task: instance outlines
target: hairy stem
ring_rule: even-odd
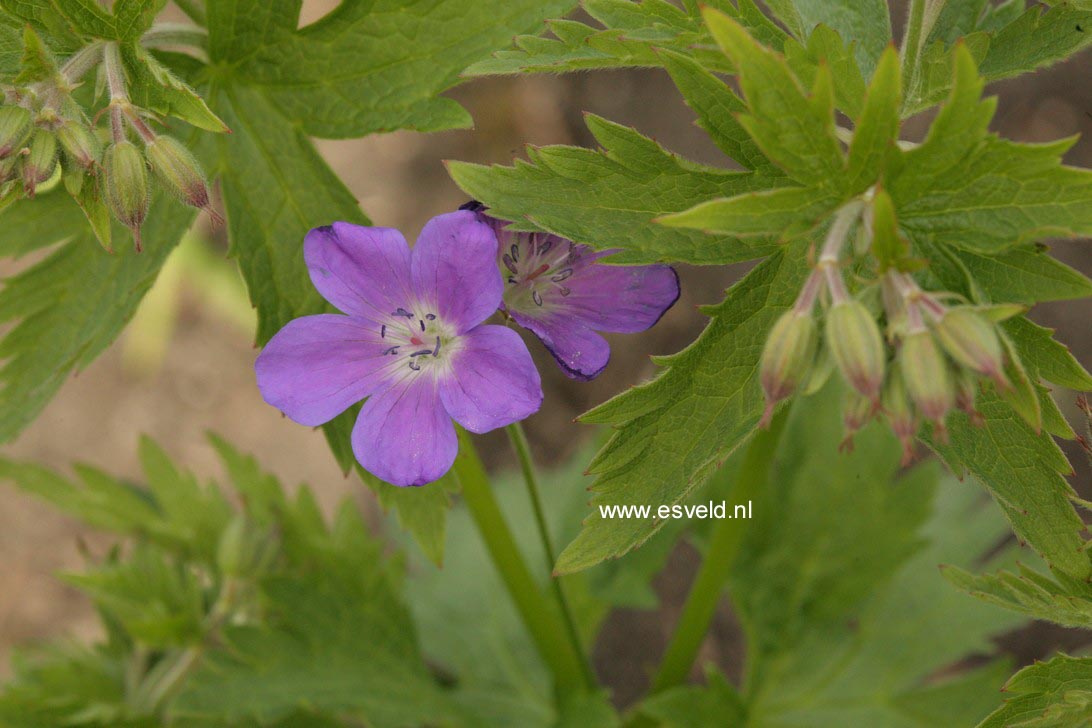
[[[563,620],[543,594],[528,568],[491,490],[487,475],[468,434],[460,430],[460,450],[453,471],[461,486],[463,497],[490,556],[542,658],[553,674],[557,690],[562,693],[577,692],[591,686],[586,684],[581,659],[567,638]]]
[[[548,574],[552,574],[556,558],[540,497],[535,468],[528,441],[520,423],[516,422],[506,428],[507,433],[518,458],[523,476],[532,505],[539,535],[543,548]],[[586,685],[594,685],[595,680],[568,602],[564,592],[561,577],[551,576],[551,587],[565,623],[567,633],[574,650],[579,655]]]
[[[65,83],[70,89],[81,80],[83,76],[103,60],[103,44],[99,42],[93,42],[78,51],[69,58],[62,67],[60,71]]]
[[[205,51],[208,45],[208,30],[197,25],[182,23],[156,23],[141,38],[142,45],[149,47],[176,46],[182,46]]]
[[[724,586],[731,571],[745,527],[728,517],[717,522],[701,566],[696,576],[666,652],[653,681],[651,692],[655,694],[685,682],[707,632]],[[773,422],[769,429],[757,431],[748,448],[732,491],[733,500],[737,503],[744,503],[754,498],[767,485],[770,466],[787,415],[783,411]]]

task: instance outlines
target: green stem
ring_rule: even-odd
[[[564,592],[561,578],[552,575],[556,561],[556,553],[553,547],[540,497],[534,463],[526,435],[520,423],[516,422],[507,427],[506,431],[517,455],[533,509],[537,527],[542,544],[547,568],[547,573],[551,575],[551,586],[564,620],[569,639],[575,652],[579,655],[585,681],[589,687],[594,686],[595,680],[568,602]]]
[[[194,22],[203,26],[207,26],[207,19],[203,0],[174,0],[175,5]]]
[[[687,677],[710,625],[722,591],[730,573],[746,526],[730,518],[725,518],[717,522],[701,566],[691,588],[676,628],[652,685],[651,692],[655,694],[682,683]],[[769,430],[758,431],[748,448],[732,491],[732,498],[737,505],[749,502],[765,487],[768,480],[770,466],[786,416],[783,411],[773,422]]]
[[[581,659],[565,636],[565,628],[562,619],[553,608],[552,602],[546,599],[527,566],[491,490],[487,475],[470,438],[460,429],[460,450],[453,471],[461,486],[462,495],[492,560],[507,589],[521,618],[541,656],[553,674],[558,691],[562,693],[577,692],[585,688]]]

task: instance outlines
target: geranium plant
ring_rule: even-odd
[[[137,485],[82,465],[73,477],[0,456],[0,478],[117,537],[118,546],[66,579],[95,603],[104,631],[97,642],[25,652],[0,694],[0,726],[936,726],[1077,726],[1092,722],[1092,658],[1059,654],[1018,670],[988,642],[1032,618],[1092,629],[1092,556],[1061,440],[1081,438],[1058,404],[1092,388],[1092,377],[1052,332],[1027,317],[1036,303],[1092,296],[1092,281],[1051,256],[1043,240],[1092,236],[1092,172],[1062,163],[1073,140],[1028,145],[990,131],[996,105],[985,84],[1047,68],[1092,44],[1092,7],[1083,1],[909,0],[896,14],[880,0],[680,0],[441,2],[344,0],[314,24],[300,26],[301,0],[113,0],[0,0],[0,255],[39,254],[0,291],[0,442],[17,438],[66,380],[116,339],[199,214],[224,227],[258,319],[253,382],[274,416],[322,429],[347,482],[345,503],[327,518],[306,487],[289,496],[273,475],[215,435],[228,489],[202,485],[149,439],[138,445],[146,479]],[[310,140],[471,127],[470,115],[443,92],[478,76],[662,68],[724,158],[716,167],[679,157],[639,131],[591,114],[584,118],[597,147],[535,146],[509,166],[447,161],[449,175],[470,201],[429,221],[412,247],[401,232],[368,218]],[[540,474],[520,421],[553,404],[529,349],[542,345],[571,380],[611,377],[609,334],[649,330],[680,298],[679,266],[759,262],[709,307],[706,329],[680,353],[654,358],[656,373],[582,415],[572,434],[600,445]],[[702,562],[640,698],[622,705],[593,663],[596,641],[613,608],[656,608],[652,580],[682,540],[697,546]],[[702,681],[690,680],[717,608],[728,599],[747,639],[740,679],[709,663]],[[519,465],[519,477],[486,472],[474,436],[504,428]],[[394,526],[386,543],[370,532],[349,493],[359,480],[373,492]],[[748,521],[716,513],[715,503],[747,504]],[[925,112],[928,130],[913,139],[904,122]]]

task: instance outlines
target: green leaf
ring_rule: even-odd
[[[1025,73],[1054,64],[1088,47],[1092,42],[1092,34],[1088,31],[1092,23],[1092,10],[1075,8],[1073,2],[1059,2],[1050,8],[1040,5],[1031,6],[1021,16],[998,31],[990,40],[989,51],[981,65],[981,73],[992,81]]]
[[[892,46],[888,48],[881,57],[868,88],[866,99],[849,147],[846,187],[852,193],[863,192],[882,176],[887,166],[887,160],[896,150],[900,126],[899,111],[901,104],[901,81],[899,56]]]
[[[166,4],[166,0],[116,0],[113,6],[114,23],[118,39],[125,41],[134,41],[139,39],[152,25],[156,17],[162,10]]]
[[[730,87],[695,61],[683,55],[666,50],[661,52],[662,62],[687,103],[698,116],[698,125],[705,130],[722,151],[745,168],[771,171],[770,164],[734,116],[746,108]]]
[[[641,704],[641,713],[659,721],[663,728],[706,728],[712,725],[744,725],[746,721],[746,708],[738,692],[718,670],[709,664],[706,668],[706,683],[705,687],[689,686],[675,688],[649,698]]]
[[[891,27],[887,4],[884,0],[780,0],[770,5],[800,39],[810,35],[819,24],[824,24],[837,32],[842,38],[855,40],[856,60],[864,77],[870,77],[885,48],[892,42]]]
[[[1073,583],[1066,587],[1022,565],[1017,573],[1002,570],[994,574],[975,575],[957,567],[944,568],[944,575],[957,587],[989,603],[1024,614],[1032,618],[1049,621],[1069,627],[1092,629],[1092,595],[1085,584]]]
[[[1037,433],[990,390],[983,390],[978,397],[975,405],[985,420],[981,427],[973,426],[963,413],[955,413],[949,417],[949,443],[927,440],[929,444],[956,473],[969,472],[992,494],[1009,520],[1016,534],[1042,556],[1053,572],[1075,579],[1086,579],[1092,572],[1092,567],[1080,536],[1083,524],[1070,502],[1073,492],[1063,476],[1072,472],[1069,463],[1048,434]]]
[[[1070,300],[1092,296],[1092,282],[1087,277],[1048,254],[1044,248],[1036,245],[1017,246],[997,255],[982,255],[962,250],[954,251],[955,255],[973,278],[976,284],[990,301],[1008,301],[1029,304],[1047,301]]]
[[[1036,377],[1076,391],[1092,391],[1092,377],[1070,352],[1069,348],[1054,339],[1052,330],[1038,325],[1021,316],[1010,319],[1003,324],[1005,330],[1016,347],[1021,359]]]
[[[21,70],[15,78],[15,83],[22,85],[28,85],[56,77],[58,70],[55,60],[39,35],[28,24],[23,31],[23,51],[20,63]]]
[[[529,162],[518,162],[512,167],[489,167],[457,162],[449,163],[450,175],[465,192],[489,206],[496,217],[515,221],[514,229],[543,230],[602,249],[621,249],[611,263],[646,263],[658,261],[678,261],[698,263],[725,263],[760,258],[775,247],[768,241],[745,242],[731,237],[710,237],[692,230],[670,230],[654,223],[653,218],[680,211],[713,197],[725,197],[781,183],[749,173],[733,172],[698,166],[670,154],[653,141],[630,129],[590,114],[585,119],[603,151],[564,146],[552,146],[529,150]]]
[[[0,322],[17,322],[0,343],[0,442],[12,439],[36,416],[70,374],[89,364],[120,332],[155,279],[166,258],[190,224],[195,212],[162,195],[155,201],[144,229],[145,251],[139,254],[125,248],[112,255],[105,254],[90,232],[77,206],[59,190],[39,199],[21,202],[0,213],[5,234],[0,234],[0,252],[22,252],[66,239],[70,240],[39,263],[5,280],[0,295]],[[45,228],[15,227],[8,220],[25,222],[46,217]],[[115,224],[114,239],[128,240],[127,230]],[[48,219],[50,213],[57,213],[57,219]]]
[[[609,424],[616,429],[588,469],[598,476],[592,487],[592,511],[578,537],[563,550],[556,568],[561,573],[574,572],[623,554],[641,544],[663,526],[663,521],[603,518],[598,506],[634,504],[671,505],[680,502],[715,471],[718,465],[749,436],[761,414],[763,399],[757,379],[758,358],[767,333],[775,318],[790,306],[808,270],[802,244],[773,254],[731,289],[723,303],[707,310],[713,318],[700,338],[684,351],[656,362],[665,368],[656,379],[624,393],[582,416],[585,422]]]
[[[845,45],[838,33],[825,25],[817,25],[807,38],[806,46],[792,38],[784,42],[784,51],[787,63],[802,84],[809,86],[814,83],[816,75],[823,66],[829,67],[833,78],[836,105],[852,119],[858,118],[866,92],[866,83],[854,55],[854,44]]]
[[[834,132],[832,80],[828,69],[820,68],[810,94],[805,93],[783,59],[750,36],[744,27],[723,13],[707,10],[704,17],[714,38],[736,66],[749,113],[739,117],[739,121],[766,156],[800,184],[836,188],[843,183],[844,160]]]
[[[778,236],[780,240],[787,240],[813,228],[837,206],[840,200],[821,188],[791,187],[758,192],[752,192],[725,199],[711,200],[684,211],[659,218],[658,222],[669,227],[701,229],[706,232],[743,237],[759,235]]]
[[[187,83],[177,76],[146,49],[135,43],[122,45],[122,58],[127,73],[130,97],[139,106],[165,116],[173,116],[199,128],[218,133],[231,131],[210,109],[205,102]]]
[[[208,4],[209,51],[213,64],[230,65],[229,79],[261,90],[268,103],[308,134],[329,138],[345,138],[402,128],[428,131],[471,126],[470,116],[455,101],[437,95],[457,83],[460,71],[510,40],[512,35],[536,27],[544,18],[567,12],[574,3],[570,0],[516,0],[498,5],[462,0],[421,5],[402,2],[379,3],[349,0],[317,22],[298,31],[299,2],[284,0],[275,2],[211,0]]]
[[[113,17],[99,4],[91,0],[0,0],[0,8],[19,19],[32,24],[39,29],[60,37],[72,45],[78,36],[116,39],[114,21]]]
[[[1092,658],[1076,658],[1065,655],[1058,655],[1045,662],[1036,663],[1020,670],[1005,685],[1003,690],[1006,695],[1004,704],[979,724],[979,728],[1006,728],[1014,725],[1023,728],[1058,728],[1087,725],[1092,718]]]

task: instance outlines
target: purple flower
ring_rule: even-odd
[[[619,266],[600,264],[599,260],[618,251],[598,251],[552,234],[513,232],[505,229],[509,222],[489,217],[481,203],[471,202],[461,208],[475,212],[493,225],[499,241],[498,262],[506,282],[503,297],[503,307],[518,324],[538,337],[570,378],[588,381],[599,375],[609,363],[610,351],[608,342],[596,332],[635,333],[652,327],[679,298],[679,278],[674,269],[666,265]]]
[[[539,375],[523,342],[515,330],[481,323],[498,309],[504,285],[495,263],[497,240],[491,226],[469,211],[437,216],[425,226],[412,252],[398,230],[339,223],[309,231],[304,244],[304,255],[313,284],[328,301],[347,315],[325,314],[293,319],[270,340],[254,364],[262,398],[302,425],[316,426],[327,422],[355,403],[365,399],[352,433],[352,448],[361,465],[379,478],[398,486],[422,485],[438,479],[451,467],[458,449],[452,418],[471,432],[483,433],[525,418],[538,410],[543,398]]]

